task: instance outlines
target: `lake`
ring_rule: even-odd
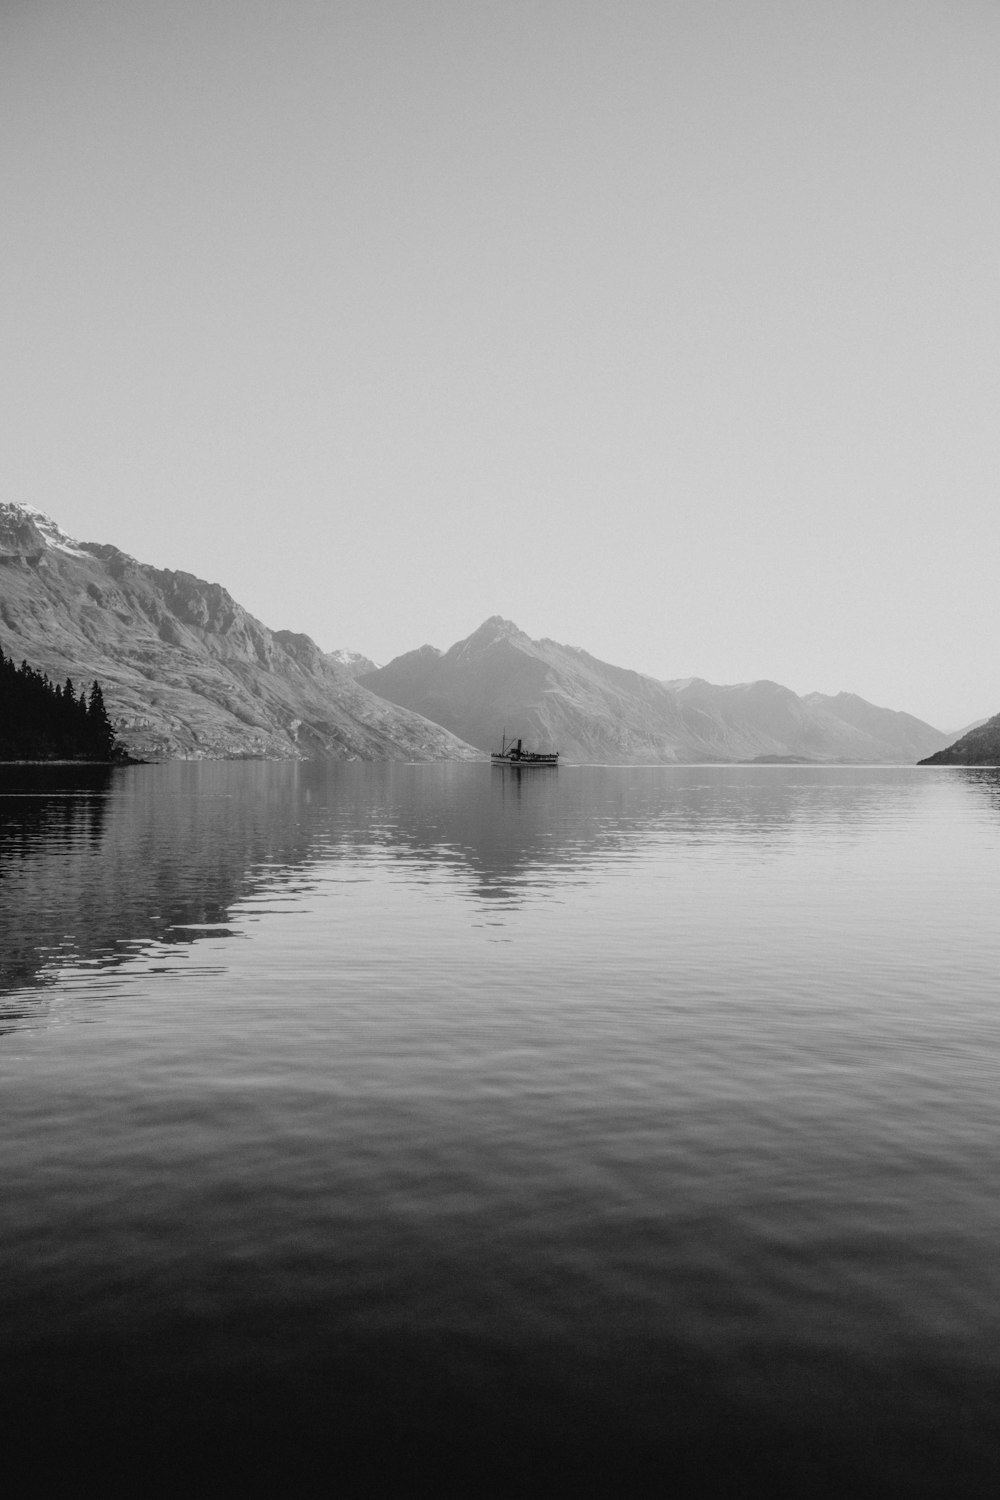
[[[979,769],[758,767],[497,769],[484,765],[175,764],[118,769],[4,768],[0,773],[1,1372],[6,1430],[18,1435],[40,1482],[57,1467],[116,1491],[220,1494],[259,1486],[270,1493],[548,1493],[567,1480],[582,1494],[743,1494],[764,1483],[780,1494],[984,1495],[1000,1481],[1000,1012],[1000,772]]]

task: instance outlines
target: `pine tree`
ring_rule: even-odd
[[[0,760],[50,760],[54,759],[98,761],[127,760],[125,753],[117,744],[99,682],[93,682],[89,695],[82,689],[77,697],[75,686],[69,677],[61,687],[23,661],[19,667],[0,650]]]
[[[108,759],[114,758],[115,748],[115,735],[107,713],[100,684],[95,680],[92,685],[87,713],[88,723],[88,738],[92,746],[95,758]]]

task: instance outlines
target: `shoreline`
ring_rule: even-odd
[[[147,762],[129,757],[125,759],[107,760],[51,759],[34,759],[0,760],[0,768],[7,766],[50,766],[73,767],[114,767],[149,764]]]

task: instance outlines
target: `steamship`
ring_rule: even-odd
[[[538,753],[524,750],[521,738],[507,742],[504,730],[501,752],[491,751],[491,762],[495,765],[519,767],[554,767],[558,765],[559,753]]]

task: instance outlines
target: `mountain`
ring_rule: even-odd
[[[975,765],[1000,766],[1000,713],[974,727],[953,743],[922,760],[919,764],[932,765]]]
[[[474,751],[436,724],[375,696],[306,635],[269,629],[243,609],[221,585],[138,562],[112,545],[77,542],[33,507],[0,503],[0,646],[19,663],[22,658],[57,681],[70,676],[81,686],[99,678],[115,732],[131,754],[146,759],[248,757],[417,760],[473,757]]]
[[[946,740],[947,734],[932,728],[925,722],[905,712],[877,707],[855,694],[842,692],[833,696],[816,693],[805,695],[802,702],[820,708],[878,741],[891,745],[896,756],[904,761],[914,761],[925,753],[929,739]]]
[[[948,737],[911,716],[876,707],[851,694],[800,696],[770,680],[722,687],[694,677],[665,682],[600,661],[579,648],[531,639],[511,622],[495,615],[465,640],[444,651],[425,645],[358,679],[388,700],[427,716],[482,750],[498,747],[503,730],[522,737],[532,749],[558,749],[567,761],[620,763],[747,761],[760,759],[908,763],[941,747]]]
[[[370,672],[378,670],[378,664],[363,654],[349,650],[339,649],[334,651],[326,653],[327,660],[349,673],[352,677],[357,678]]]
[[[968,734],[972,731],[989,722],[988,718],[980,718],[965,725],[948,734],[948,738],[950,742],[954,742]]]

